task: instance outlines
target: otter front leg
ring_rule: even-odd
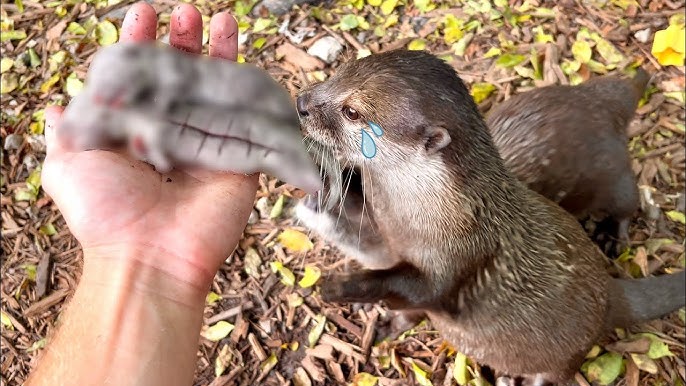
[[[424,274],[414,266],[406,263],[401,263],[389,269],[379,270],[366,270],[351,274],[335,275],[324,282],[321,289],[323,300],[329,302],[354,303],[374,303],[380,301],[386,301],[391,309],[399,309],[428,308],[437,303],[437,295],[431,284]]]

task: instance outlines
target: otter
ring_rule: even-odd
[[[650,79],[649,74],[639,66],[633,79],[615,75],[594,77],[576,86],[554,85],[534,89],[511,97],[493,108],[486,116],[486,122],[506,167],[530,188],[557,203],[580,220],[589,217],[599,220],[609,217],[616,224],[617,249],[622,249],[630,244],[628,228],[631,217],[637,212],[640,204],[638,189],[629,154],[626,130],[633,117]]]
[[[332,275],[321,284],[322,300],[330,302],[387,303],[391,309],[425,311],[432,323],[456,349],[503,375],[500,383],[522,378],[531,384],[566,383],[572,379],[591,347],[612,329],[658,318],[686,305],[684,270],[676,274],[632,280],[615,279],[608,274],[606,257],[590,239],[574,216],[521,182],[507,168],[476,105],[458,74],[447,63],[424,51],[393,50],[346,63],[329,80],[306,87],[296,99],[304,137],[316,155],[328,161],[321,163],[327,178],[326,200],[312,199],[299,204],[295,215],[316,233],[322,216],[328,217],[328,228],[338,220],[334,208],[347,209],[342,170],[353,169],[359,175],[364,208],[352,216],[369,215],[363,227],[379,232],[367,249],[356,247],[362,233],[347,232],[345,227],[327,234],[328,241],[353,251],[352,256],[368,267],[349,273]],[[384,135],[376,139],[377,153],[370,159],[361,152],[361,131],[371,122],[383,128]]]

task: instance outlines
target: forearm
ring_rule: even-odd
[[[90,256],[86,252],[83,276],[69,306],[63,315],[53,341],[49,342],[35,372],[26,384],[30,386],[45,385],[150,385],[191,385],[195,367],[197,347],[206,290],[180,281],[150,264],[147,258],[122,258],[118,256]],[[139,251],[117,252],[108,253],[145,253]]]

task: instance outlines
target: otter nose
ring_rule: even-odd
[[[298,113],[302,116],[307,116],[309,115],[308,110],[309,99],[308,94],[303,94],[298,96],[296,102]]]

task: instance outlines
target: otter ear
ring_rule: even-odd
[[[451,140],[451,138],[448,132],[445,128],[438,126],[433,126],[425,128],[423,135],[425,149],[427,153],[432,154],[437,152],[448,145]]]

